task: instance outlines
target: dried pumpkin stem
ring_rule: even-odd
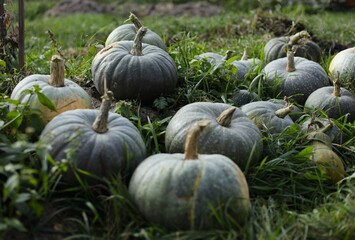
[[[143,27],[141,27],[138,31],[135,37],[134,42],[132,49],[130,53],[135,56],[142,56],[142,40],[144,36],[147,31],[147,28]]]
[[[111,91],[107,91],[102,97],[102,102],[99,111],[99,113],[94,122],[92,126],[92,128],[95,132],[100,133],[104,133],[108,131],[108,119],[109,111],[113,98],[113,94]]]
[[[289,40],[289,44],[295,45],[300,39],[306,38],[310,38],[310,36],[308,32],[304,30],[304,31],[299,32],[291,36]]]
[[[202,120],[193,124],[188,131],[186,138],[184,147],[185,152],[185,156],[184,159],[187,160],[194,160],[198,159],[198,152],[197,147],[198,143],[198,139],[203,130],[210,127],[210,122],[206,120]]]
[[[217,123],[222,126],[224,127],[228,127],[230,126],[233,114],[235,112],[236,108],[237,107],[232,107],[223,111],[216,119]]]
[[[341,85],[339,79],[337,79],[333,81],[334,85],[334,89],[332,94],[334,95],[332,96],[339,97],[341,96]]]
[[[289,72],[293,72],[297,69],[295,67],[294,56],[294,52],[291,50],[290,49],[287,53],[287,64],[286,71]]]
[[[293,109],[293,105],[291,104],[283,108],[279,109],[276,112],[275,110],[275,115],[280,118],[283,118],[289,114]]]
[[[143,28],[143,25],[142,24],[136,15],[134,13],[130,12],[130,15],[128,20],[130,20],[134,25],[137,32],[142,26]]]
[[[58,55],[54,55],[51,59],[50,72],[50,76],[49,83],[51,86],[58,87],[63,87],[64,85],[64,73],[65,71],[64,62],[63,58]]]

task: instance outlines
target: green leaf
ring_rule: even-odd
[[[50,110],[55,111],[56,111],[56,108],[52,101],[45,95],[43,93],[39,92],[36,91],[37,96],[40,103],[49,108]]]
[[[162,110],[165,109],[168,105],[167,99],[163,97],[158,97],[160,98],[155,99],[153,105],[154,103],[154,108],[155,106],[158,110]]]

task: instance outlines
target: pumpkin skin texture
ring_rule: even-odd
[[[167,52],[155,46],[141,43],[139,39],[136,41],[138,42],[126,41],[115,42],[101,50],[94,58],[92,64],[92,71],[94,84],[99,93],[103,94],[105,87],[105,80],[107,83],[107,87],[113,92],[116,99],[138,99],[145,103],[150,103],[154,100],[162,95],[172,93],[175,89],[177,82],[177,69],[173,60]],[[131,53],[139,43],[141,53]]]
[[[342,79],[343,83],[349,83],[350,86],[355,88],[355,47],[351,48],[349,48],[342,51],[336,54],[334,58],[331,61],[329,67],[329,72],[332,74],[333,78],[337,78]]]
[[[261,100],[259,96],[254,92],[250,92],[249,90],[241,89],[237,89],[234,93],[232,97],[232,101],[234,106],[239,107],[248,103]]]
[[[286,57],[287,50],[286,50],[289,44],[293,46],[296,49],[295,56],[302,57],[316,62],[320,62],[322,52],[320,47],[316,43],[309,39],[310,35],[305,31],[302,31],[291,36],[284,36],[272,39],[268,41],[264,47],[264,52],[265,62],[268,63],[280,58]]]
[[[306,119],[301,125],[301,129],[303,133],[307,133],[311,132],[318,131],[322,130],[323,133],[325,133],[329,137],[331,142],[334,143],[341,144],[345,141],[346,137],[338,126],[333,122],[329,119],[321,118],[314,118],[313,117]],[[322,129],[326,127],[328,124],[332,124],[325,130],[323,130]]]
[[[202,230],[219,228],[218,222],[214,218],[212,209],[222,214],[224,219],[226,213],[238,223],[243,224],[248,216],[250,205],[248,186],[244,175],[238,166],[231,160],[225,156],[217,154],[211,154],[213,155],[192,153],[186,149],[185,155],[181,153],[169,154],[165,153],[153,155],[144,160],[136,169],[131,179],[129,186],[129,193],[133,200],[144,217],[150,222],[161,225],[170,230]]]
[[[351,122],[355,121],[355,96],[350,92],[346,89],[341,87],[336,83],[334,87],[332,86],[325,87],[318,89],[311,94],[307,99],[305,103],[305,111],[312,111],[316,109],[325,111],[328,117],[335,119],[342,117],[343,115],[348,114],[347,121]]]
[[[293,120],[291,118],[288,114],[291,112],[292,108],[291,106],[285,107],[279,104],[274,103],[266,101],[257,101],[242,105],[241,109],[256,125],[260,130],[263,130],[273,134],[275,133],[277,134],[282,132],[285,128],[289,127],[294,124]]]
[[[56,55],[52,57],[51,68],[51,75],[34,74],[26,77],[17,84],[11,95],[11,99],[19,100],[20,102],[29,104],[31,109],[38,112],[45,125],[47,123],[60,113],[74,109],[89,109],[93,108],[91,98],[87,92],[79,85],[72,81],[64,78],[64,61],[60,57]],[[37,94],[29,94],[22,91],[32,89],[36,84],[41,88],[41,92],[49,98],[57,110],[53,111],[39,102]]]
[[[132,13],[131,13],[129,17],[129,19],[134,23],[132,24],[125,24],[118,27],[111,32],[108,36],[105,42],[105,46],[107,46],[111,44],[112,43],[126,40],[127,41],[133,41],[135,37],[137,32],[142,26],[142,25],[138,18]],[[166,51],[166,46],[162,39],[158,34],[153,31],[149,29],[147,29],[147,33],[143,36],[142,42],[147,44],[156,46]]]
[[[199,152],[203,154],[221,154],[226,156],[233,160],[243,171],[251,157],[249,164],[252,165],[259,162],[263,149],[261,137],[261,133],[252,121],[239,109],[223,103],[196,102],[186,105],[177,111],[169,123],[166,129],[165,138],[165,143],[166,151],[170,153],[183,153],[184,149],[184,143],[187,132],[193,123],[203,120],[210,121],[212,130],[199,138]],[[230,122],[225,125],[216,120],[222,113],[230,108],[229,114]]]
[[[279,94],[282,97],[287,97],[291,98],[300,105],[304,105],[305,102],[310,94],[317,89],[322,87],[329,86],[329,80],[326,72],[318,63],[299,57],[294,57],[292,52],[290,51],[287,57],[275,60],[266,65],[262,71],[265,76],[265,82],[269,89],[272,97],[277,97]]]
[[[69,163],[68,171],[63,173],[61,181],[68,185],[77,186],[78,182],[73,170],[81,169],[100,178],[109,178],[113,176],[119,176],[123,179],[127,178],[132,175],[134,168],[146,157],[146,151],[144,143],[137,128],[127,119],[116,113],[108,112],[110,104],[109,102],[103,111],[104,102],[100,110],[88,109],[80,109],[68,111],[59,115],[46,125],[40,137],[40,141],[44,142],[49,144],[51,148],[49,153],[55,161],[59,162],[63,159],[68,159]],[[80,175],[90,186],[99,183],[98,179]],[[74,154],[68,155],[67,153],[74,150]],[[106,113],[106,116],[102,117],[102,113]],[[106,122],[101,120],[106,118]],[[100,126],[100,121],[103,122]]]

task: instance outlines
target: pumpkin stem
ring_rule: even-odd
[[[223,58],[223,60],[227,60],[230,59],[233,53],[233,51],[229,50],[227,50]]]
[[[334,89],[332,94],[334,95],[332,96],[339,97],[341,96],[341,86],[340,82],[338,78],[337,78],[333,81],[334,87]]]
[[[142,26],[143,28],[143,25],[142,24],[136,15],[134,13],[130,12],[129,18],[125,21],[131,21],[134,25],[137,32]]]
[[[207,128],[210,128],[210,122],[206,120],[205,120],[194,123],[190,128],[187,133],[185,144],[184,149],[185,147],[185,155],[184,159],[187,160],[194,160],[198,159],[198,152],[197,147],[198,143],[198,139],[203,130]]]
[[[235,112],[236,108],[237,107],[232,107],[223,111],[216,119],[217,123],[222,126],[224,127],[228,127],[230,126],[233,114]]]
[[[50,76],[49,83],[51,86],[58,87],[63,87],[64,85],[64,71],[65,73],[64,61],[62,57],[58,55],[54,55],[51,59],[50,72]]]
[[[111,91],[107,91],[101,98],[102,98],[102,102],[99,111],[99,113],[94,122],[92,126],[92,128],[95,132],[100,133],[104,133],[108,131],[108,127],[107,126],[109,110],[113,99],[113,94]]]
[[[293,72],[297,69],[295,67],[294,56],[294,52],[292,50],[288,50],[287,53],[287,64],[286,71],[289,72]]]
[[[145,27],[141,27],[138,31],[135,37],[132,49],[130,53],[135,56],[142,56],[142,40],[144,36],[147,31],[147,28]]]
[[[304,30],[295,34],[290,37],[289,44],[295,45],[300,39],[305,38],[310,38],[310,34],[306,31]]]
[[[283,118],[289,114],[293,109],[293,106],[290,102],[286,107],[279,109],[276,111],[275,110],[275,115],[280,118]]]

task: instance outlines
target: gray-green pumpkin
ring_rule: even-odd
[[[241,169],[245,169],[248,163],[252,165],[259,162],[263,149],[261,138],[261,133],[255,125],[239,108],[232,107],[231,105],[222,103],[200,102],[196,102],[186,105],[177,111],[169,123],[166,129],[165,138],[165,144],[167,152],[172,153],[182,153],[184,150],[184,143],[186,134],[193,123],[203,120],[208,120],[211,124],[211,131],[207,134],[203,135],[199,140],[199,152],[203,154],[221,154],[226,156],[233,160]]]
[[[45,143],[50,146],[49,154],[58,164],[64,160],[68,160],[68,171],[63,173],[61,181],[69,185],[74,186],[80,185],[75,174],[79,174],[80,178],[91,185],[99,183],[102,178],[120,177],[125,181],[132,175],[133,171],[137,166],[146,156],[146,148],[139,131],[129,120],[116,113],[109,112],[109,110],[113,96],[112,92],[108,92],[103,97],[103,101],[100,110],[88,109],[80,109],[67,111],[60,114],[47,124],[40,136],[40,141]],[[88,173],[94,177],[87,176],[78,172],[79,169]]]
[[[140,100],[144,103],[150,103],[159,97],[173,93],[177,83],[177,69],[174,61],[167,52],[155,46],[142,43],[141,41],[147,29],[143,27],[138,31],[134,41],[122,41],[113,43],[107,46],[96,55],[92,62],[92,71],[94,84],[99,93],[103,94],[105,90],[105,82],[107,82],[107,88],[113,92],[116,99],[124,100],[127,99],[132,100],[136,99]]]
[[[341,79],[343,83],[345,83],[349,86],[355,88],[355,47],[353,47],[341,51],[335,55],[333,59],[331,61],[329,67],[329,72],[332,74],[333,78],[337,78]]]
[[[105,46],[107,46],[111,44],[112,43],[121,41],[125,40],[129,41],[131,40],[133,41],[135,37],[138,30],[143,26],[139,19],[132,13],[131,12],[128,20],[132,21],[133,24],[125,24],[118,27],[111,32],[108,36],[105,42]],[[147,33],[143,36],[142,42],[147,44],[154,45],[164,50],[166,50],[166,46],[162,39],[158,34],[153,31],[149,29],[147,29]]]
[[[141,213],[149,222],[158,224],[170,230],[202,230],[219,228],[224,226],[219,224],[216,216],[224,218],[228,218],[240,224],[244,224],[249,214],[250,203],[248,186],[244,175],[238,166],[230,159],[225,156],[218,154],[199,154],[197,149],[198,141],[197,139],[202,130],[208,126],[208,121],[201,121],[193,124],[186,136],[185,149],[184,153],[180,153],[170,154],[164,153],[153,155],[144,160],[136,169],[131,179],[129,186],[129,193]]]

